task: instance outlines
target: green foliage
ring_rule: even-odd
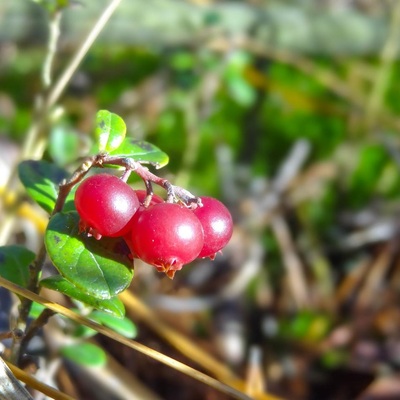
[[[98,346],[91,343],[78,343],[70,345],[66,346],[63,346],[60,350],[61,355],[67,359],[76,363],[77,364],[90,367],[100,367],[106,365],[107,359],[105,352]]]
[[[335,218],[339,208],[341,195],[337,182],[329,181],[323,187],[321,196],[309,199],[301,204],[298,209],[298,212],[301,219],[314,234],[318,234],[322,239],[325,233],[334,226]]]
[[[245,78],[245,70],[251,63],[251,57],[248,53],[241,51],[236,51],[230,55],[227,65],[225,69],[223,78],[226,83],[229,95],[235,102],[244,107],[249,107],[254,104],[256,97],[256,88]]]
[[[40,285],[49,289],[62,293],[71,298],[81,302],[96,309],[102,310],[113,315],[118,318],[123,318],[125,313],[125,309],[123,304],[119,298],[115,296],[108,299],[100,299],[88,294],[86,290],[80,290],[70,282],[61,276],[58,275],[45,278],[40,281]]]
[[[29,267],[35,258],[35,253],[34,253],[22,246],[14,245],[0,247],[0,276],[14,283],[23,287],[27,287],[29,280]]]
[[[331,321],[328,315],[322,314],[312,311],[301,311],[291,319],[283,321],[280,328],[282,336],[286,337],[291,340],[312,342],[319,341],[325,337],[329,331],[331,326]]]
[[[386,150],[380,145],[366,145],[360,152],[357,165],[350,179],[349,188],[349,196],[348,200],[351,207],[360,207],[366,204],[376,190],[385,167],[388,161],[388,155]]]
[[[90,295],[100,299],[110,299],[128,287],[133,276],[133,261],[128,257],[129,250],[121,238],[104,238],[97,240],[80,233],[79,226],[79,215],[75,212],[59,213],[52,217],[46,230],[45,239],[46,248],[50,258],[61,274],[76,287]]]
[[[18,169],[19,177],[32,199],[40,205],[43,209],[49,213],[53,211],[58,194],[58,185],[63,180],[68,178],[69,174],[64,170],[49,162],[42,160],[38,161],[32,160],[28,160],[20,163]]]
[[[153,138],[159,147],[165,150],[165,151],[169,156],[171,161],[169,164],[169,168],[174,172],[178,171],[182,161],[182,155],[187,144],[187,139],[185,133],[185,120],[182,111],[173,105],[160,114],[159,118],[155,121],[155,125],[153,133],[151,137],[153,143]]]
[[[340,349],[342,348],[336,349],[335,348],[327,351],[322,355],[321,360],[320,360],[322,365],[327,368],[331,368],[333,369],[338,368],[343,366],[348,362],[350,358],[349,353],[346,349]]]
[[[74,130],[69,127],[61,124],[57,125],[51,130],[49,139],[48,150],[51,157],[57,165],[63,167],[75,161],[79,152],[81,143],[78,134]]]
[[[162,151],[157,147],[147,142],[141,140],[137,140],[130,138],[126,138],[119,146],[119,147],[110,152],[110,155],[117,155],[121,157],[131,158],[135,160],[144,163],[149,163],[153,165],[157,168],[160,168],[168,164],[169,159],[167,154]]]
[[[135,324],[127,317],[122,318],[118,318],[105,312],[95,311],[89,315],[89,318],[95,321],[112,329],[122,335],[128,338],[132,338],[136,337],[137,333],[137,329]]]
[[[35,319],[39,317],[39,316],[43,311],[46,307],[39,303],[33,302],[30,309],[29,316],[30,318]]]
[[[50,13],[53,13],[66,7],[70,5],[70,0],[31,0],[36,3],[37,3],[43,7],[44,9]]]
[[[96,126],[95,131],[96,145],[93,153],[106,152],[111,152],[119,147],[125,138],[126,132],[126,127],[125,123],[122,118],[117,115],[106,110],[101,110],[97,112],[96,119]]]

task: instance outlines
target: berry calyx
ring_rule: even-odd
[[[233,232],[233,224],[232,217],[228,209],[217,199],[210,197],[200,197],[203,207],[198,207],[192,211],[198,218],[203,228],[204,236],[204,245],[200,252],[198,257],[202,258],[209,257],[213,260],[217,252],[221,250],[229,241]]]
[[[139,217],[135,219],[132,228],[132,248],[137,257],[150,264],[156,267],[159,272],[164,272],[172,279],[176,271],[180,270],[184,265],[196,259],[204,244],[203,234],[203,230],[199,220],[192,211],[183,206],[172,203],[161,203],[150,206],[141,211]]]
[[[90,233],[98,239],[102,236],[117,237],[128,233],[131,228],[132,219],[140,205],[137,196],[131,187],[116,176],[108,174],[98,174],[87,178],[81,183],[76,192],[75,197],[75,206],[81,218],[81,228],[88,229]]]

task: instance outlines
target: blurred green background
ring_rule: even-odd
[[[272,392],[291,399],[362,399],[374,394],[382,378],[396,383],[400,366],[400,278],[399,245],[400,182],[399,89],[400,2],[363,0],[310,0],[298,1],[236,0],[124,0],[85,57],[39,135],[44,145],[35,154],[69,169],[88,149],[95,115],[98,109],[107,109],[125,118],[129,135],[155,144],[170,156],[170,164],[158,173],[197,194],[217,196],[232,210],[236,231],[229,247],[212,263],[205,261],[188,268],[172,282],[162,283],[139,267],[133,289],[160,311],[169,314],[190,313],[182,327],[189,336],[211,341],[209,351],[243,374],[253,348],[261,350],[263,381]],[[0,5],[0,156],[2,193],[26,143],[26,136],[35,118],[35,105],[40,94],[47,93],[41,79],[47,44],[50,1],[3,0]],[[53,76],[58,78],[108,2],[102,1],[71,2],[61,14],[61,31],[53,68]],[[17,242],[25,228],[18,225],[1,238],[7,243]],[[25,234],[28,247],[35,248],[34,236]],[[398,383],[394,398],[400,398]]]

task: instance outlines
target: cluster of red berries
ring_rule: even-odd
[[[132,252],[133,257],[138,258],[156,267],[158,271],[163,272],[172,278],[176,270],[180,270],[184,264],[189,263],[197,258],[209,257],[213,259],[216,253],[226,245],[232,236],[233,225],[231,215],[226,207],[216,199],[211,197],[200,197],[201,204],[193,209],[182,204],[166,202],[159,196],[153,194],[150,204],[146,207],[144,203],[148,193],[144,190],[135,190],[118,177],[108,174],[98,174],[85,179],[79,186],[75,195],[75,205],[81,219],[80,228],[99,240],[102,236],[115,237],[123,237]]]

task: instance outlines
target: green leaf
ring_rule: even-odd
[[[99,333],[95,330],[86,326],[82,325],[76,325],[76,326],[72,334],[74,337],[79,338],[89,338],[94,336]]]
[[[137,330],[136,326],[130,319],[126,317],[122,318],[117,318],[109,314],[99,311],[95,311],[90,314],[89,318],[97,322],[110,328],[124,336],[128,338],[134,338],[137,334]]]
[[[53,211],[58,194],[58,184],[64,179],[68,178],[69,174],[64,170],[51,163],[44,161],[27,160],[20,163],[18,167],[19,178],[33,200],[37,202],[43,209],[49,213]]]
[[[237,103],[245,107],[249,107],[255,103],[256,97],[256,91],[242,76],[238,76],[231,79],[228,83],[228,87],[231,95]]]
[[[321,363],[324,367],[332,369],[339,368],[339,367],[347,364],[351,355],[347,349],[339,348],[334,348],[327,351],[321,355]]]
[[[101,152],[110,152],[114,150],[120,146],[124,139],[126,134],[126,127],[125,123],[122,118],[117,115],[106,110],[101,110],[97,112],[96,119],[96,123],[95,136],[98,142],[98,150]]]
[[[349,202],[354,208],[361,207],[369,201],[382,177],[382,173],[389,158],[388,152],[383,145],[365,145],[360,152],[358,164],[350,179],[349,190]]]
[[[227,84],[230,94],[235,101],[242,106],[247,107],[251,106],[256,101],[256,93],[255,89],[246,79],[245,69],[251,64],[251,58],[248,53],[241,51],[236,51],[231,54],[223,77]]]
[[[39,317],[39,316],[43,311],[46,307],[41,304],[36,302],[32,302],[31,309],[30,307],[29,317],[33,319],[35,319]]]
[[[79,289],[60,275],[48,277],[40,281],[40,285],[49,289],[57,291],[97,309],[105,311],[105,315],[116,318],[123,318],[125,314],[125,309],[121,300],[117,297],[113,297],[109,299],[99,299],[88,294]],[[111,313],[111,315],[106,313]]]
[[[60,353],[66,358],[80,365],[96,367],[104,366],[107,362],[107,358],[105,353],[99,346],[89,343],[79,343],[71,345],[65,346],[60,349]]]
[[[6,246],[0,247],[0,276],[14,283],[23,287],[27,287],[29,280],[29,265],[35,260],[35,254],[23,246],[13,245]]]
[[[168,164],[169,158],[167,154],[162,151],[154,145],[145,141],[140,140],[136,140],[132,138],[126,138],[119,147],[112,151],[110,154],[133,159],[136,161],[145,162],[149,163],[153,165],[157,168],[160,168]]]
[[[54,127],[51,131],[49,139],[48,149],[51,156],[57,165],[64,166],[76,160],[79,154],[80,146],[80,142],[78,134],[70,128],[62,125],[59,125]]]
[[[133,276],[133,261],[129,258],[130,252],[122,238],[109,238],[103,237],[100,241],[79,232],[79,216],[75,211],[67,213],[59,213],[51,218],[45,234],[45,243],[49,256],[56,267],[64,277],[79,289],[94,297],[101,299],[110,299],[127,288]]]
[[[51,14],[68,6],[70,2],[69,0],[34,0],[32,1],[39,4]]]
[[[172,66],[174,69],[183,71],[193,69],[191,68],[195,67],[197,62],[195,57],[192,52],[182,51],[179,52],[172,56],[171,61]]]

